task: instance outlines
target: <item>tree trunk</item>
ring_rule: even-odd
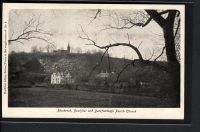
[[[168,26],[165,26],[167,27],[163,29],[164,31],[163,30],[165,42],[166,52],[167,60],[170,64],[172,62],[175,63],[173,62],[177,63],[175,48],[175,45],[173,33],[173,28],[172,28]]]
[[[174,31],[174,24],[177,11],[178,10],[169,10],[169,12],[167,17],[165,20],[157,11],[153,10],[146,10],[147,13],[151,16],[153,20],[158,23],[159,26],[163,29],[164,39],[165,43],[167,60],[168,64],[168,68],[170,72],[170,76],[169,80],[172,84],[170,88],[165,91],[164,93],[170,96],[175,99],[174,105],[177,106],[181,105],[180,104],[180,65],[177,59],[176,54],[175,48]]]
[[[163,30],[164,38],[166,50],[167,61],[170,63],[173,62],[171,63],[176,63],[178,62],[176,58],[175,44],[174,37],[174,30],[173,32],[174,27],[174,23],[177,11],[178,10],[170,10],[168,11],[168,15],[166,19],[161,16],[163,15],[159,14],[156,10],[145,10],[150,16]]]
[[[176,54],[175,48],[174,31],[174,23],[176,15],[176,11],[175,10],[171,10],[173,11],[170,11],[167,18],[166,19],[166,23],[164,27],[163,26],[164,40],[165,38],[166,53],[168,65],[169,70],[170,68],[171,74],[172,84],[171,91],[169,88],[169,92],[173,93],[171,94],[175,100],[175,102],[174,102],[176,106],[180,105],[180,65],[177,59]]]
[[[173,28],[174,30],[174,24],[176,12],[177,11],[173,10],[171,11],[170,11],[167,18],[166,17],[166,22],[164,27],[163,28],[163,32],[165,41],[166,51],[167,61],[170,63],[178,63],[176,55],[175,46],[174,33]]]

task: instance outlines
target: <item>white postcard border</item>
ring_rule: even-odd
[[[184,119],[184,80],[185,72],[184,68],[185,59],[185,52],[184,48],[185,42],[185,5],[168,5],[138,4],[137,5],[131,4],[84,4],[85,5],[79,4],[46,4],[26,3],[28,4],[20,3],[3,3],[3,19],[2,24],[3,22],[2,35],[2,117],[5,118],[97,118],[102,119],[100,118],[119,119]],[[8,12],[13,9],[176,9],[180,11],[181,19],[181,42],[180,46],[181,62],[181,101],[180,108],[51,108],[19,107],[15,108],[8,107],[8,48]],[[116,110],[120,110],[125,112],[116,112]]]

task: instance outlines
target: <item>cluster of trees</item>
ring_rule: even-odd
[[[44,52],[49,53],[54,52],[52,51],[57,49],[58,50],[64,50],[64,48],[59,48],[61,49],[56,48],[56,45],[54,49],[53,49],[48,45],[44,47],[39,46],[35,45],[31,47],[31,53],[36,53],[41,52],[39,53]],[[89,54],[103,54],[103,51],[101,50],[94,50],[96,49],[89,50],[89,49],[85,51],[84,51],[79,47],[73,48],[75,47],[69,46],[71,47],[70,52],[72,53],[76,53],[80,54],[84,53]]]

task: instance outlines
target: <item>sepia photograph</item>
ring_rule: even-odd
[[[142,109],[145,115],[144,107],[146,110],[153,108],[163,113],[162,109],[178,110],[178,118],[183,118],[184,108],[184,12],[184,6],[180,5],[156,5],[152,6],[144,5],[88,5],[83,7],[81,4],[73,5],[66,4],[62,5],[50,4],[43,9],[41,4],[36,5],[26,4],[4,4],[3,29],[3,65],[3,95],[3,105],[9,110],[20,108],[26,109],[37,108],[38,111],[43,108],[47,109],[56,108],[56,113],[63,112],[86,112],[87,108],[90,108],[96,118],[95,113],[99,113],[107,112],[111,114],[119,112],[120,114],[139,113],[138,118],[144,118],[139,110]],[[176,114],[176,112],[167,112],[160,118],[171,118],[170,114]]]

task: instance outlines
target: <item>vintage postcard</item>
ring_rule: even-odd
[[[184,40],[185,30],[185,9],[184,5],[132,4],[63,4],[20,3],[3,3],[2,54],[2,114],[3,118],[74,118],[117,119],[184,119],[184,56],[185,44]]]

